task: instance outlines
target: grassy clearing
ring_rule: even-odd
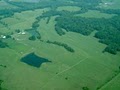
[[[0,25],[1,27],[1,29],[3,33],[10,32],[14,32],[16,28],[17,29],[23,30],[26,29],[31,28],[32,23],[34,22],[36,17],[42,14],[43,12],[44,10],[44,12],[50,10],[47,8],[43,9],[38,9],[34,11],[25,11],[21,13],[15,13],[15,15],[14,16],[3,19],[1,21],[6,23],[8,26],[8,28],[3,26],[4,25]]]
[[[120,9],[120,0],[102,0],[102,3],[98,6],[105,9]]]
[[[102,13],[96,10],[90,10],[87,12],[82,14],[78,14],[75,16],[78,16],[90,18],[110,18],[116,15],[114,14],[110,14]]]
[[[61,11],[64,10],[73,12],[74,11],[78,11],[82,8],[75,6],[60,6],[62,7],[58,7],[57,10],[57,11]]]
[[[18,8],[18,7],[11,5],[2,0],[1,2],[0,0],[0,10],[11,9],[13,9]]]

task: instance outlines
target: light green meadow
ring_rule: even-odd
[[[94,10],[90,10],[87,12],[82,14],[78,14],[75,16],[78,16],[90,18],[110,18],[117,15],[114,14],[110,14],[102,13],[100,11]]]
[[[82,8],[75,6],[60,6],[62,7],[58,7],[57,10],[58,11],[64,11],[62,10],[71,11],[78,11]]]
[[[0,0],[0,10],[10,9],[17,8],[19,7],[12,5],[11,5],[2,0],[1,2]]]
[[[102,0],[102,4],[101,2],[99,5],[100,8],[109,9],[120,9],[120,0]]]

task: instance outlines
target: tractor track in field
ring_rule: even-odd
[[[89,59],[87,58],[89,57],[85,58],[76,63],[70,67],[62,71],[55,75],[51,78],[50,79],[49,81],[44,84],[41,88],[41,89],[45,87],[46,85],[50,83],[50,81],[54,79],[55,77],[68,71],[72,69],[76,66],[78,65],[87,59]]]

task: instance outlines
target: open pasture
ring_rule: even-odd
[[[106,9],[120,9],[120,0],[102,0],[102,3],[99,4],[99,7]]]
[[[118,55],[113,55],[109,53],[105,52],[105,53],[102,52],[106,46],[106,45],[98,42],[99,40],[94,37],[94,35],[97,31],[93,32],[91,35],[87,36],[78,33],[67,31],[63,29],[66,34],[61,36],[58,35],[55,30],[55,25],[56,23],[55,18],[59,16],[51,16],[49,22],[47,23],[46,24],[48,17],[43,18],[38,22],[39,26],[37,29],[41,36],[41,40],[36,39],[38,40],[32,41],[27,38],[31,35],[27,32],[23,35],[14,31],[19,28],[22,32],[23,30],[32,28],[32,24],[36,21],[36,17],[40,16],[45,12],[51,10],[48,8],[44,8],[46,9],[40,9],[34,10],[24,11],[20,13],[15,13],[13,16],[0,20],[9,26],[7,27],[3,26],[5,25],[0,24],[1,33],[4,33],[13,32],[12,38],[14,36],[14,40],[10,38],[11,39],[3,39],[3,41],[7,42],[9,46],[10,47],[4,48],[0,48],[0,64],[4,66],[5,65],[6,65],[6,69],[0,66],[0,80],[4,80],[3,84],[2,82],[2,87],[7,89],[8,90],[83,90],[83,86],[89,88],[89,90],[96,90],[100,87],[100,90],[119,90],[120,88],[118,84],[120,82],[119,77],[120,77],[119,73],[114,79],[110,80],[114,75],[120,71],[120,53],[116,54]],[[22,58],[30,54],[30,53],[34,53],[37,57],[42,57],[52,62],[48,63],[45,63],[41,64],[39,68],[38,67],[34,67],[31,65],[21,62],[21,58]],[[100,18],[111,18],[115,15],[109,14],[101,13],[98,11],[94,10],[90,10],[87,12],[79,15],[82,17],[93,18],[93,17]],[[76,51],[73,53],[69,52],[64,48],[57,45],[46,43],[47,40],[53,41],[57,41],[68,45],[74,49]],[[77,11],[81,8],[69,6],[71,7],[69,7],[63,6],[65,7],[58,7],[57,10],[60,11],[64,10],[71,11]],[[99,86],[103,85],[102,87]]]
[[[90,10],[87,12],[82,14],[78,14],[75,16],[79,16],[89,18],[112,18],[112,17],[117,15],[113,14],[110,14],[102,13],[96,10]]]

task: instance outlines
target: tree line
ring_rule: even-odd
[[[67,51],[72,52],[72,53],[76,51],[75,50],[66,44],[59,42],[55,41],[51,41],[49,40],[45,43],[53,44],[64,47]]]

